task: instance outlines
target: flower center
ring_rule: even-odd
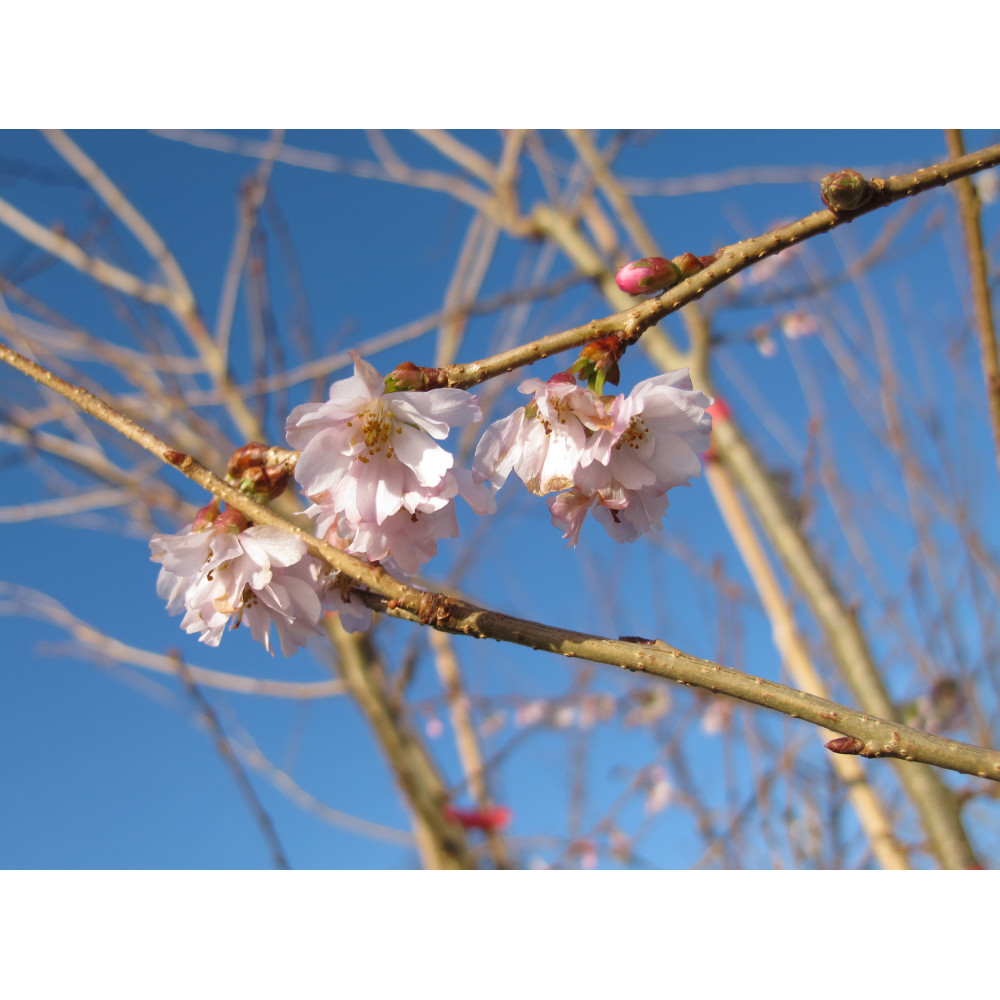
[[[633,449],[638,449],[649,434],[649,432],[641,417],[637,415],[633,417],[628,427],[622,434],[616,443],[614,448],[619,449],[624,445]]]
[[[401,428],[394,423],[392,415],[380,405],[357,413],[357,417],[361,424],[361,431],[368,454],[358,454],[357,459],[365,464],[384,450],[386,457],[391,459],[395,453],[390,443],[393,433],[401,434]],[[351,442],[353,446],[358,443],[357,438],[352,437]]]

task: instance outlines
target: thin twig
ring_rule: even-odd
[[[252,813],[270,850],[274,868],[287,870],[291,868],[276,832],[274,825],[235,754],[213,708],[198,688],[180,653],[174,655],[178,672],[192,701],[198,709],[212,734],[217,751],[231,773],[236,784]]]
[[[480,361],[448,366],[443,369],[449,386],[465,388],[560,352],[575,348],[612,333],[621,333],[630,343],[668,315],[697,299],[743,270],[788,248],[877,209],[1000,163],[1000,144],[905,175],[872,181],[878,192],[866,206],[851,214],[838,214],[830,210],[822,210],[757,237],[742,241],[717,252],[716,261],[659,296],[648,299],[622,311],[587,324],[541,338],[531,343]],[[557,223],[556,213],[546,206],[539,206],[532,215],[540,231],[551,230]],[[605,273],[604,264],[595,256],[594,262],[582,272],[598,278]]]
[[[91,277],[100,283],[146,302],[159,305],[176,305],[176,295],[171,289],[161,285],[146,283],[136,276],[101,259],[88,254],[76,243],[69,238],[39,224],[19,211],[5,200],[0,199],[0,221],[25,239]]]

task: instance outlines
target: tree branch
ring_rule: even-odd
[[[359,595],[369,607],[391,616],[432,626],[446,632],[505,641],[570,657],[604,663],[728,695],[824,727],[857,741],[850,752],[870,757],[887,757],[924,763],[1000,782],[1000,753],[928,734],[690,655],[659,641],[613,639],[562,629],[492,611],[445,594],[422,591],[397,580],[380,567],[360,561],[312,535],[239,492],[189,456],[174,452],[163,442],[80,387],[74,387],[0,343],[0,358],[126,435],[241,512],[252,522],[277,526],[301,538],[311,553],[370,590]]]

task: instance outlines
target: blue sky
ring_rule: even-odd
[[[0,865],[12,868],[248,868],[269,866],[266,845],[179,685],[171,679],[75,656],[64,633],[47,623],[0,615]],[[718,558],[728,573],[748,586],[703,482],[673,492],[663,534],[631,547],[617,546],[591,521],[577,550],[566,549],[541,502],[511,481],[501,495],[502,519],[484,527],[466,509],[461,542],[445,543],[427,574],[445,579],[471,537],[477,546],[460,586],[475,600],[511,613],[600,634],[659,636],[696,655],[719,659],[737,648],[741,670],[780,677],[766,622],[740,606],[720,609],[718,592],[691,564]],[[300,360],[291,334],[297,305],[283,272],[277,232],[285,226],[294,248],[320,354],[345,349],[439,308],[472,211],[439,193],[278,162],[271,181],[268,257],[274,279],[274,313],[290,361]],[[255,744],[311,795],[341,811],[387,827],[385,840],[366,839],[308,814],[256,774],[251,777],[294,867],[406,867],[416,863],[404,810],[366,724],[344,697],[300,703],[206,691],[229,734]],[[330,676],[318,657],[271,658],[241,629],[210,650],[182,632],[157,599],[147,539],[131,533],[114,509],[76,518],[0,523],[0,579],[47,593],[80,619],[136,647],[161,653],[177,647],[192,665],[260,677],[309,681]],[[141,132],[79,132],[72,135],[158,229],[186,271],[210,326],[215,317],[236,221],[236,196],[255,161]],[[674,179],[742,167],[810,167],[819,173],[849,165],[871,174],[914,168],[945,158],[941,132],[653,132],[631,142],[615,164],[621,176]],[[716,330],[728,343],[719,385],[730,388],[727,370],[742,372],[727,398],[753,428],[763,454],[800,486],[808,443],[808,401],[798,383],[795,365],[818,358],[819,342],[779,340],[776,357],[763,358],[750,334],[776,314],[747,295],[729,309],[717,298]],[[636,203],[666,251],[704,253],[820,208],[815,183],[788,181],[671,197],[639,197]],[[888,258],[872,276],[894,344],[920,326],[922,342],[957,342],[957,276],[943,271],[941,249],[926,234],[940,193],[930,196],[909,221],[904,255]],[[569,822],[568,779],[578,738],[564,730],[544,729],[516,743],[498,774],[497,798],[512,806],[521,860],[550,859]],[[37,133],[0,132],[0,196],[47,226],[61,220],[77,237],[98,219],[95,200]],[[509,721],[487,741],[487,755],[515,737],[509,710],[534,699],[560,697],[580,683],[580,665],[514,647],[458,639],[455,644],[477,704],[506,710]],[[0,272],[108,343],[134,344],[133,334],[101,290],[63,264],[51,264],[0,226]],[[586,745],[588,798],[581,830],[598,820],[623,789],[627,769],[657,762],[669,741],[669,725],[636,730],[617,720]],[[554,301],[536,304],[521,327],[512,309],[472,320],[458,360],[486,356],[508,337],[537,337],[609,312],[596,290],[584,284]],[[997,500],[984,437],[976,422],[945,406],[945,433],[964,443],[954,457],[980,514]],[[699,855],[689,812],[671,808],[653,818],[636,852],[656,867],[693,864]],[[866,430],[832,377],[822,385],[844,460],[846,489],[869,487]],[[63,483],[40,481],[35,463],[0,443],[4,508],[57,494]],[[746,773],[746,760],[728,760],[720,741],[706,734],[690,742],[695,777],[725,798],[732,773]],[[868,246],[885,223],[884,212],[810,244],[811,262],[838,270],[842,250]],[[291,132],[287,145],[369,161],[372,154],[362,133]],[[502,240],[480,298],[503,292],[538,256]],[[434,334],[368,358],[384,372],[403,360],[431,363]],[[413,626],[384,621],[376,636],[392,662],[421,637]],[[899,351],[903,391],[922,392],[934,355]],[[428,718],[442,716],[432,666],[423,652],[413,688]],[[2,372],[0,393],[7,406],[38,406],[36,389],[16,372]],[[446,162],[418,139],[391,135],[399,154],[419,166],[444,170]],[[623,697],[635,684],[609,668],[594,667],[584,690]],[[103,251],[154,273],[121,227],[104,235]],[[889,518],[883,538],[887,575],[914,540]],[[247,309],[241,296],[233,331],[235,373],[247,377]],[[835,569],[849,566],[848,550],[820,510],[817,525]],[[623,362],[622,392],[655,372],[638,350]],[[784,437],[759,424],[738,390],[747,387],[784,428]],[[460,773],[448,734],[429,743],[452,780]],[[861,309],[850,291],[839,297],[841,328],[849,332]],[[475,132],[462,137],[491,158],[500,150],[496,134]],[[774,740],[810,740],[807,729],[774,720]],[[695,695],[671,689],[674,713],[704,710]],[[493,419],[517,406],[516,379],[505,389]],[[642,823],[642,797],[624,806],[622,825]],[[565,141],[547,138],[557,168],[570,160]],[[572,361],[539,363],[526,374],[547,377]],[[124,386],[106,366],[93,374],[111,392]],[[268,413],[273,443],[282,443],[283,413]],[[537,179],[524,179],[524,205],[542,195]],[[988,132],[966,133],[968,149],[993,141]],[[309,399],[308,384],[289,392],[289,407]],[[570,265],[556,256],[547,277],[567,275]],[[186,481],[179,488],[196,505],[206,499]],[[899,698],[913,694],[905,676],[895,684]],[[260,141],[267,133],[229,133]],[[664,325],[679,336],[678,316]],[[178,527],[160,516],[160,531]]]

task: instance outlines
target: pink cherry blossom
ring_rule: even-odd
[[[612,428],[613,420],[609,414],[605,398],[576,385],[572,377],[563,373],[546,382],[530,378],[519,385],[519,392],[533,394],[532,402],[489,427],[483,435],[475,454],[474,469],[477,477],[500,489],[512,470],[535,494],[542,495],[572,486],[579,468],[589,465],[593,459],[589,445],[595,431]]]
[[[577,488],[546,499],[553,525],[562,529],[570,547],[577,545],[586,514],[591,511],[615,542],[632,543],[643,535],[662,529],[662,519],[669,505],[666,493],[658,494],[643,490],[630,490],[608,487],[591,493]]]
[[[786,337],[790,339],[795,339],[815,334],[819,328],[816,317],[807,311],[799,310],[785,315],[781,321],[781,328]]]
[[[666,493],[701,473],[699,454],[708,447],[712,419],[705,410],[713,400],[693,389],[687,368],[641,381],[628,396],[599,396],[560,376],[546,384],[533,379],[521,384],[520,391],[535,393],[532,403],[489,427],[476,452],[475,475],[498,489],[513,470],[534,493],[542,494],[563,491],[547,500],[554,524],[562,529],[571,546],[576,544],[587,513],[592,511],[614,540],[628,543],[647,533],[658,530],[669,504]]]
[[[327,586],[318,561],[307,554],[304,543],[292,534],[264,524],[241,529],[236,517],[222,516],[214,523],[195,530],[193,525],[175,535],[155,534],[150,541],[153,561],[162,563],[156,592],[166,600],[170,614],[185,613],[180,626],[188,633],[199,633],[199,641],[216,647],[227,624],[235,628],[245,620],[253,637],[273,653],[270,632],[272,623],[277,631],[284,656],[290,655],[316,633]]]
[[[285,431],[291,446],[301,450],[294,474],[308,497],[324,496],[323,505],[345,515],[353,526],[366,522],[379,525],[405,507],[413,513],[421,503],[432,502],[437,490],[454,463],[453,456],[436,442],[447,437],[451,427],[475,422],[481,416],[477,399],[465,390],[443,388],[422,392],[385,392],[384,382],[374,367],[352,352],[356,374],[332,385],[327,403],[299,405],[290,413]]]
[[[402,508],[379,523],[364,521],[354,524],[321,494],[305,513],[316,518],[316,532],[328,541],[352,555],[380,562],[399,575],[411,576],[418,572],[420,567],[437,554],[437,540],[459,536],[459,528],[453,498],[460,494],[478,514],[493,514],[497,508],[493,493],[483,484],[475,483],[469,470],[460,470],[447,473],[434,492],[404,496]]]

